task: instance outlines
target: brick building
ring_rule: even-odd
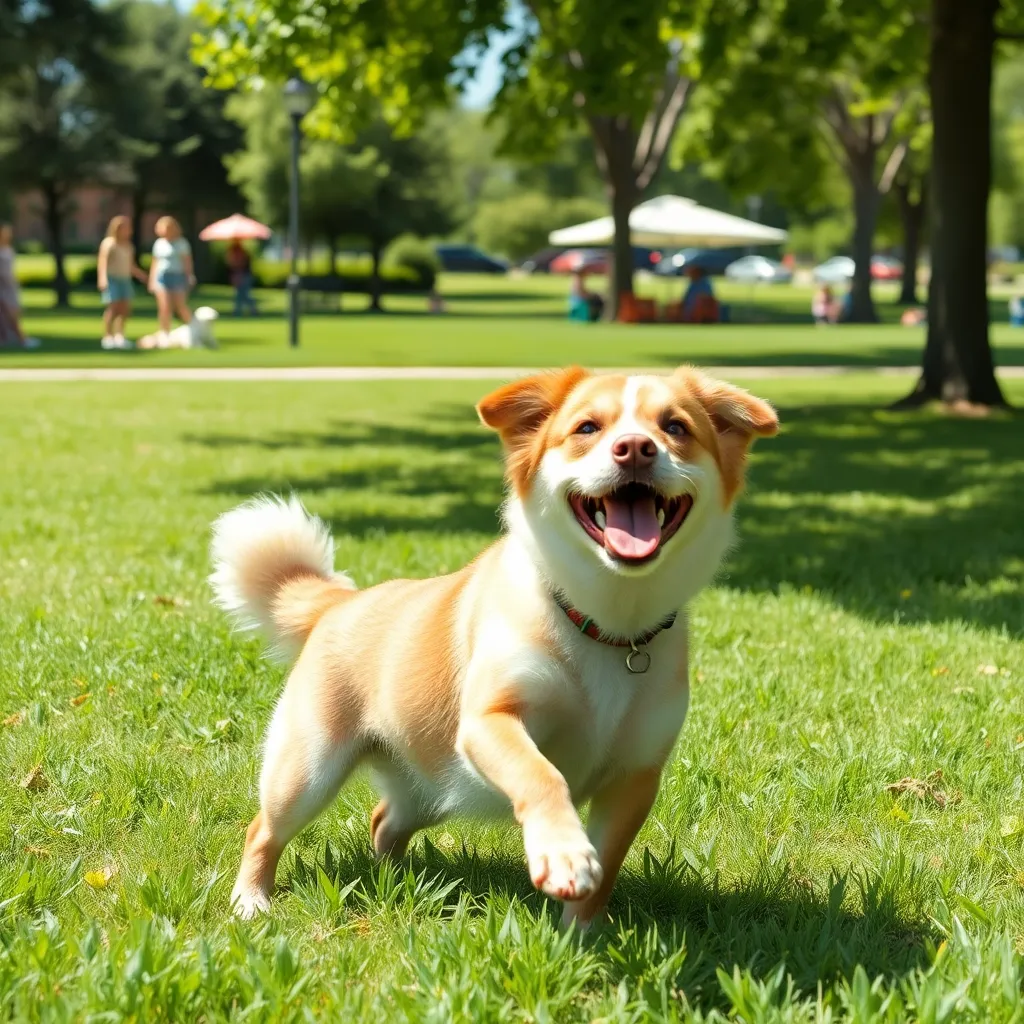
[[[83,185],[75,190],[69,202],[64,221],[64,245],[70,250],[95,248],[103,238],[110,220],[115,215],[131,215],[132,209],[131,196],[127,189],[111,185]],[[13,200],[12,223],[18,244],[37,242],[45,246],[48,242],[42,195],[33,192],[16,195]],[[156,201],[143,217],[141,237],[145,245],[154,239],[154,223],[164,211]],[[196,219],[198,228],[224,214],[219,212],[199,210]],[[182,223],[188,233],[192,225]]]

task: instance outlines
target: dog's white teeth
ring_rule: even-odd
[[[604,530],[606,525],[606,517],[604,511],[598,510],[594,516],[594,520],[599,529]]]
[[[657,517],[660,528],[664,526],[666,516],[664,508],[659,508],[657,511]]]

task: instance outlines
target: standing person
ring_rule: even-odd
[[[125,339],[124,331],[127,319],[130,314],[133,295],[132,277],[144,283],[148,280],[146,275],[136,263],[134,247],[131,241],[132,231],[131,219],[119,214],[111,220],[105,237],[99,247],[97,265],[97,283],[106,306],[103,317],[104,334],[101,344],[104,349],[131,348],[131,343]]]
[[[225,255],[230,281],[235,290],[234,313],[235,317],[241,317],[247,308],[249,315],[256,316],[257,308],[252,293],[253,280],[251,256],[239,240],[235,239],[231,243]]]
[[[15,255],[13,247],[13,230],[10,224],[0,223],[0,344],[6,343],[8,334],[12,334],[18,344],[27,349],[37,348],[40,344],[38,339],[26,336],[21,326],[21,315],[20,298],[14,266]]]
[[[816,291],[812,299],[812,315],[816,324],[825,324],[835,322],[837,311],[832,289],[825,283]]]
[[[190,323],[192,317],[187,300],[188,292],[195,283],[192,254],[188,241],[183,237],[179,223],[172,216],[164,216],[158,219],[155,226],[157,237],[153,247],[149,278],[148,290],[156,296],[160,334],[166,337],[170,332],[173,312],[185,324]]]

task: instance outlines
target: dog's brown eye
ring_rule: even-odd
[[[598,425],[593,421],[585,421],[578,425],[575,431],[576,434],[593,434],[599,431]]]
[[[677,419],[672,419],[667,425],[665,429],[666,433],[673,436],[683,436],[687,433],[687,429],[684,423]]]

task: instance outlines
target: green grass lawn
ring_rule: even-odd
[[[43,340],[43,348],[35,353],[0,348],[0,366],[160,366],[409,365],[538,366],[576,362],[597,366],[674,365],[683,360],[708,365],[918,365],[925,331],[899,326],[894,287],[876,286],[883,323],[819,328],[810,322],[810,289],[786,286],[747,287],[725,282],[715,283],[720,296],[731,305],[735,323],[711,326],[578,324],[564,319],[568,281],[557,277],[509,278],[447,274],[440,284],[448,305],[448,315],[428,316],[423,296],[388,296],[386,316],[365,313],[365,296],[346,296],[344,314],[312,313],[303,318],[301,348],[289,350],[283,292],[264,292],[259,296],[265,315],[256,320],[221,319],[217,326],[219,352],[103,352],[99,346],[101,308],[94,293],[75,293],[71,312],[54,312],[50,292],[25,289],[26,329]],[[1024,333],[999,322],[993,329],[996,358],[1003,365],[1024,365]],[[129,334],[132,338],[157,329],[152,298],[140,294]],[[682,293],[679,281],[642,280],[641,289],[666,301]],[[192,302],[209,302],[225,314],[231,310],[229,289],[206,288]],[[993,296],[993,317],[1005,319],[1005,298]]]
[[[498,446],[471,412],[484,384],[0,384],[0,427],[4,441],[0,537],[0,1019],[19,1020],[653,1021],[1021,1020],[1024,971],[1024,563],[1020,543],[1024,456],[1017,423],[879,412],[900,382],[851,376],[838,380],[768,381],[753,386],[781,406],[784,434],[757,447],[740,516],[742,539],[719,585],[695,603],[692,710],[650,819],[614,893],[612,922],[584,936],[558,934],[556,906],[530,889],[516,830],[451,822],[420,837],[404,868],[374,867],[369,856],[369,786],[359,780],[288,849],[271,918],[242,924],[228,916],[228,897],[256,796],[259,742],[283,672],[211,607],[206,584],[208,525],[218,513],[260,489],[294,490],[336,530],[340,562],[362,586],[393,576],[442,573],[466,562],[495,535],[501,484]]]

